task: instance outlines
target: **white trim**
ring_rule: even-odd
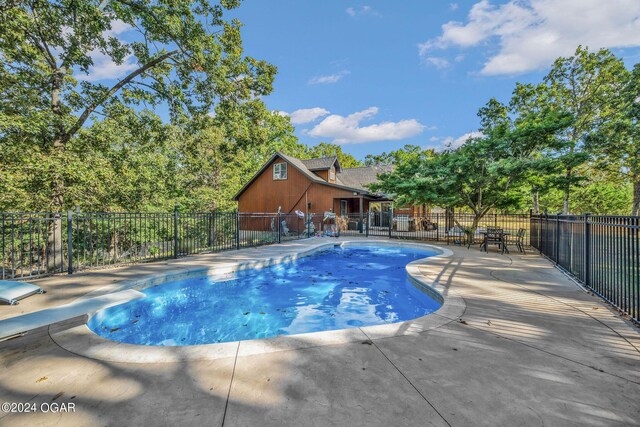
[[[279,163],[274,163],[273,166],[273,180],[287,180],[288,178],[288,163],[286,162],[283,162]],[[278,170],[276,173],[276,169]]]

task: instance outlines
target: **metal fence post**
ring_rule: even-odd
[[[584,277],[584,281],[585,287],[590,287],[590,254],[591,236],[590,213],[585,213],[584,216]]]
[[[549,249],[547,246],[549,243],[549,213],[545,211],[544,216],[544,251],[542,248],[542,243],[540,246],[540,255],[544,254],[548,256],[547,251],[548,253]],[[540,221],[540,225],[542,225],[542,221]]]
[[[533,223],[533,210],[531,209],[529,209],[529,244],[533,246],[532,243],[532,239],[533,237],[531,232]]]
[[[555,238],[555,263],[559,265],[559,260],[560,238],[560,214],[557,214],[556,217]]]
[[[240,248],[240,215],[239,211],[236,211],[236,249],[239,250]]]
[[[68,256],[68,274],[73,274],[73,264],[72,233],[72,216],[73,214],[71,210],[67,210],[67,234]]]
[[[174,207],[174,259],[178,257],[178,221],[179,219],[178,206],[177,203]]]
[[[280,212],[278,209],[277,216],[277,221],[278,243],[281,243],[281,217]]]
[[[388,213],[389,217],[388,226],[388,236],[391,240],[392,235],[393,217],[393,212],[391,209]]]
[[[2,256],[1,260],[2,264],[2,274],[1,279],[5,281],[5,213],[2,213],[1,231],[2,235]]]
[[[368,210],[366,213],[366,237],[369,237],[369,225],[370,221],[369,212]]]

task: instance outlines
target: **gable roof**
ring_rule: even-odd
[[[276,153],[273,157],[279,156],[293,166],[298,170],[304,175],[312,181],[320,183],[325,182],[322,178],[310,171],[304,163],[304,161],[281,153]],[[270,159],[265,166],[272,162]]]
[[[376,195],[365,188],[365,185],[375,182],[378,174],[393,170],[393,166],[384,165],[359,168],[354,168],[342,169],[338,172],[339,164],[336,157],[305,160],[298,159],[278,152],[276,152],[263,166],[238,192],[232,199],[237,201],[241,194],[273,163],[276,158],[281,158],[296,169],[312,182],[323,185],[343,189],[349,191],[354,191],[366,195]],[[311,171],[305,163],[309,162],[314,167],[321,165],[326,165],[330,160],[326,159],[333,159],[333,162],[325,169],[329,169],[334,161],[337,165],[336,172],[336,183],[329,183]],[[315,170],[321,170],[324,168],[314,169]]]
[[[301,161],[306,167],[309,171],[325,170],[330,169],[333,165],[337,163],[336,169],[340,170],[340,167],[337,156],[331,156],[333,157],[313,158],[315,159],[301,160]]]

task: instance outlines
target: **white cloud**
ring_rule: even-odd
[[[111,29],[103,32],[103,36],[107,37],[108,36],[116,36],[127,32],[133,29],[133,27],[121,20],[118,19],[111,21]]]
[[[323,108],[317,107],[313,107],[315,108],[301,109],[297,110],[289,114],[283,113],[290,116],[292,124],[301,124],[310,123],[315,121],[321,117],[327,116],[330,112]]]
[[[456,3],[450,3],[449,5],[449,9],[452,11],[456,11],[459,7],[460,6]]]
[[[497,45],[497,51],[488,58],[479,73],[486,75],[516,74],[546,68],[558,57],[571,55],[578,45],[588,46],[592,50],[603,48],[619,48],[640,46],[640,0],[511,0],[505,4],[495,5],[489,0],[482,0],[473,5],[468,15],[466,23],[451,21],[442,26],[442,34],[419,45],[419,54],[423,57],[433,56],[431,51],[453,47],[465,48]]]
[[[447,59],[440,57],[433,56],[429,56],[425,58],[424,57],[425,63],[426,62],[434,66],[438,69],[444,69],[450,67],[450,63]]]
[[[360,15],[381,16],[381,14],[370,6],[366,5],[364,5],[359,8],[349,7],[344,11],[349,15],[353,17]]]
[[[351,72],[347,70],[343,70],[334,74],[322,76],[316,76],[312,78],[307,83],[311,85],[318,84],[332,84],[337,82],[350,73]]]
[[[121,65],[117,65],[109,56],[97,51],[93,51],[89,54],[94,64],[88,69],[88,75],[80,74],[76,77],[77,79],[91,82],[100,80],[113,79],[118,79],[123,77],[138,68],[135,59],[132,55],[126,57]]]
[[[473,132],[466,133],[459,137],[454,139],[454,138],[450,136],[443,139],[442,141],[444,146],[447,148],[455,149],[465,144],[469,139],[474,138],[479,138],[484,135],[480,132],[475,131]]]
[[[360,126],[361,121],[374,117],[380,110],[376,107],[371,107],[362,111],[354,113],[345,117],[338,115],[330,115],[324,119],[307,133],[309,136],[316,137],[332,138],[334,143],[338,144],[361,143],[379,141],[400,140],[413,137],[423,132],[425,127],[414,119],[398,121],[399,122],[383,122],[366,126]]]
[[[89,67],[88,74],[81,73],[76,76],[77,80],[93,82],[101,80],[114,79],[116,80],[123,77],[138,68],[133,55],[130,55],[125,58],[122,64],[118,65],[108,56],[95,49],[88,54],[93,61],[93,65]],[[111,30],[105,30],[102,34],[103,37],[116,37],[127,32],[131,31],[133,27],[121,20],[116,19],[111,22]],[[63,33],[67,38],[71,36],[71,29],[63,29]]]

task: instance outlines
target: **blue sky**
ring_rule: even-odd
[[[557,56],[571,56],[579,44],[594,50],[607,47],[624,60],[629,68],[640,61],[640,0],[405,0],[401,1],[375,0],[244,0],[238,9],[228,12],[226,18],[237,18],[244,23],[242,34],[246,54],[268,61],[279,68],[273,94],[263,99],[270,109],[289,115],[301,142],[312,145],[322,142],[335,142],[358,158],[400,148],[407,144],[436,148],[461,145],[478,127],[477,111],[492,97],[507,103],[516,82],[540,82]],[[118,66],[108,56],[96,51],[91,54],[94,64],[80,79],[96,82],[113,82],[139,67],[132,55]],[[116,20],[108,34],[127,40],[132,37],[131,26]],[[166,119],[166,106],[155,111]]]
[[[555,57],[570,55],[579,44],[610,48],[630,66],[640,60],[640,0],[602,0],[420,1],[377,1],[355,2],[340,0],[307,1],[293,0],[264,1],[247,0],[232,14],[245,24],[242,33],[246,54],[272,62],[279,70],[273,94],[263,99],[270,109],[289,113],[301,142],[312,145],[325,141],[339,143],[358,158],[414,144],[425,147],[441,147],[445,144],[459,144],[478,127],[476,112],[491,96],[507,102],[516,82],[540,82]]]

